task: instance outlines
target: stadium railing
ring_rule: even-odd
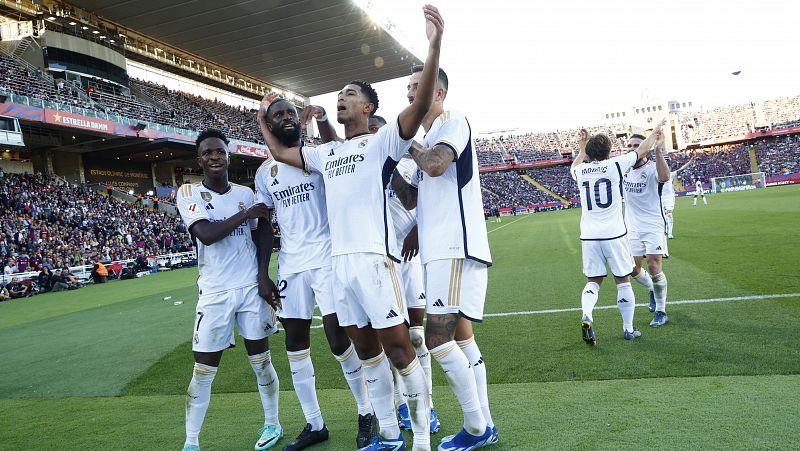
[[[196,251],[188,251],[190,252],[164,254],[156,256],[148,256],[148,263],[153,268],[150,272],[156,273],[160,270],[169,268],[179,263],[185,263],[196,259]],[[26,272],[0,275],[0,284],[5,285],[9,283],[13,277],[22,282],[30,280],[36,280],[41,271],[28,271]],[[93,269],[93,265],[69,266],[70,273],[80,280],[81,282],[85,282],[91,279],[91,273]],[[135,259],[128,259],[124,260],[117,260],[103,263],[106,267],[114,265],[118,263],[125,267],[130,262],[135,262]]]

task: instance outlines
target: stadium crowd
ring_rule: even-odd
[[[485,173],[481,175],[481,183],[483,191],[484,208],[491,210],[498,208],[525,207],[532,205],[552,202],[557,200],[546,192],[539,190],[515,172],[511,171],[497,172]]]
[[[139,266],[145,263],[148,256],[192,250],[192,244],[180,219],[100,194],[85,185],[72,185],[61,182],[55,178],[28,174],[4,174],[0,180],[0,258],[5,274],[24,272],[61,269],[71,266],[123,260],[136,260]]]

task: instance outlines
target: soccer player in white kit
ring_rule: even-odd
[[[697,200],[698,196],[702,197],[702,198],[704,205],[707,205],[707,201],[705,195],[705,191],[701,180],[697,179],[695,182],[695,189],[694,193],[693,206],[697,206]]]
[[[580,223],[582,247],[583,271],[588,281],[583,290],[581,300],[583,315],[581,323],[583,341],[590,345],[596,345],[592,314],[598,298],[600,286],[607,273],[606,265],[610,266],[617,285],[617,305],[623,320],[623,336],[627,341],[642,335],[633,325],[635,298],[629,279],[635,265],[632,256],[622,212],[623,186],[623,174],[635,164],[637,160],[648,152],[665,122],[663,119],[654,129],[652,134],[634,151],[610,158],[611,142],[607,136],[602,134],[590,137],[586,129],[579,132],[579,152],[571,166],[571,174],[579,187],[582,214]]]
[[[439,68],[435,92],[428,94],[421,89],[421,82],[428,66],[415,67],[409,80],[407,98],[414,103],[422,96],[433,95],[433,103],[423,122],[426,133],[422,144],[414,143],[410,153],[419,167],[416,183],[419,189],[417,211],[420,250],[425,276],[427,320],[424,336],[431,353],[443,368],[449,384],[460,404],[464,418],[463,428],[456,434],[442,438],[438,450],[470,450],[498,442],[498,432],[490,414],[486,376],[486,365],[473,335],[472,322],[482,321],[488,278],[488,268],[492,263],[483,211],[477,156],[469,122],[463,114],[444,110],[443,104],[449,85],[445,72]]]
[[[439,432],[440,422],[433,406],[432,391],[431,357],[425,342],[423,324],[426,301],[424,286],[424,276],[418,253],[419,249],[417,223],[416,219],[417,187],[411,184],[418,168],[413,159],[404,157],[398,164],[393,173],[388,190],[388,206],[393,218],[398,244],[402,249],[403,261],[400,265],[400,272],[410,325],[409,332],[412,344],[425,372],[430,404],[430,433]],[[395,401],[398,411],[398,420],[402,429],[411,430],[411,422],[408,406],[402,398],[400,384],[395,383]],[[374,134],[387,123],[381,116],[373,115],[369,120],[369,132]]]
[[[662,327],[668,320],[666,313],[667,279],[662,269],[662,258],[668,258],[666,231],[667,224],[661,201],[663,188],[670,178],[669,168],[664,158],[665,146],[662,132],[655,144],[655,161],[649,160],[649,151],[637,161],[635,165],[624,174],[625,221],[635,265],[633,278],[648,289],[654,304],[654,319],[648,324],[652,327]],[[634,134],[629,140],[628,149],[633,150],[639,147],[645,139],[643,135]],[[642,260],[647,259],[648,272],[642,268]]]
[[[321,175],[315,172],[308,172],[268,158],[256,172],[255,181],[257,201],[264,203],[275,212],[281,231],[281,249],[278,259],[278,276],[281,302],[275,306],[285,331],[285,342],[295,391],[307,422],[306,426],[294,441],[285,447],[285,451],[300,450],[328,439],[329,432],[323,420],[315,389],[315,373],[310,354],[310,329],[315,303],[319,307],[325,332],[331,351],[341,366],[344,375],[356,400],[359,418],[358,448],[367,446],[372,430],[373,417],[366,386],[361,369],[361,363],[344,329],[340,326],[334,309],[331,276],[331,247],[325,199],[325,187]],[[286,100],[279,100],[272,103],[262,118],[269,124],[276,137],[289,146],[300,146],[300,123],[295,105]],[[310,108],[304,111],[304,116],[310,114]],[[271,227],[266,221],[262,226]],[[268,267],[269,260],[263,263]]]
[[[345,142],[332,141],[315,148],[291,148],[278,141],[268,128],[262,127],[268,145],[276,160],[307,170],[321,173],[325,183],[327,208],[332,246],[332,261],[335,309],[341,325],[345,328],[362,360],[370,397],[381,431],[365,449],[404,450],[405,444],[395,416],[392,388],[392,375],[388,359],[397,368],[402,380],[403,392],[410,409],[414,439],[413,449],[430,450],[429,413],[425,375],[411,343],[403,312],[405,308],[400,283],[395,268],[400,256],[391,215],[387,211],[386,187],[397,163],[410,147],[411,141],[430,106],[436,75],[443,31],[443,22],[436,8],[427,5],[423,9],[429,46],[426,61],[430,68],[424,79],[423,88],[428,94],[403,110],[395,121],[380,129],[375,136],[368,133],[368,119],[378,108],[377,94],[367,82],[359,81],[350,82],[339,92],[337,106],[337,121],[345,126]],[[267,96],[262,104],[268,106],[273,96]]]
[[[674,182],[679,173],[680,173],[693,163],[696,154],[692,153],[689,161],[674,171],[670,172],[670,179],[664,185],[662,191],[662,205],[667,224],[667,234],[669,239],[673,239],[674,219],[675,197]],[[653,304],[650,312],[654,311],[655,306]]]
[[[206,130],[199,135],[196,142],[198,163],[204,172],[202,183],[182,185],[178,191],[177,208],[189,231],[196,240],[199,275],[198,282],[199,293],[192,343],[195,363],[186,401],[186,439],[183,451],[199,451],[198,437],[210,400],[211,388],[223,351],[234,343],[234,323],[243,338],[249,361],[255,373],[265,418],[260,437],[255,446],[256,451],[273,447],[283,435],[278,419],[279,382],[270,358],[267,337],[277,331],[276,315],[262,297],[273,297],[276,287],[258,278],[259,268],[256,253],[268,245],[271,249],[272,233],[255,235],[258,218],[267,218],[268,208],[262,203],[254,203],[254,192],[246,187],[229,183],[227,173],[229,158],[227,148],[228,140],[219,130]]]

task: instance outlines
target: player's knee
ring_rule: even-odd
[[[425,340],[424,329],[421,327],[411,327],[409,330],[410,340],[411,338],[411,343],[414,348],[419,348],[425,344]]]
[[[335,355],[341,355],[348,350],[351,344],[349,339],[344,331],[340,329],[340,332],[334,332],[326,335],[328,340],[331,352]]]
[[[393,344],[389,345],[384,345],[384,352],[394,366],[399,369],[405,368],[413,361],[416,356],[416,353],[406,345],[406,346],[399,344]]]
[[[650,274],[657,274],[661,272],[662,268],[661,262],[659,261],[651,261],[649,262],[648,263],[648,267]]]

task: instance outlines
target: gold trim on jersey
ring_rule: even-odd
[[[192,184],[190,183],[186,183],[181,186],[179,190],[182,197],[187,198],[192,196]]]

